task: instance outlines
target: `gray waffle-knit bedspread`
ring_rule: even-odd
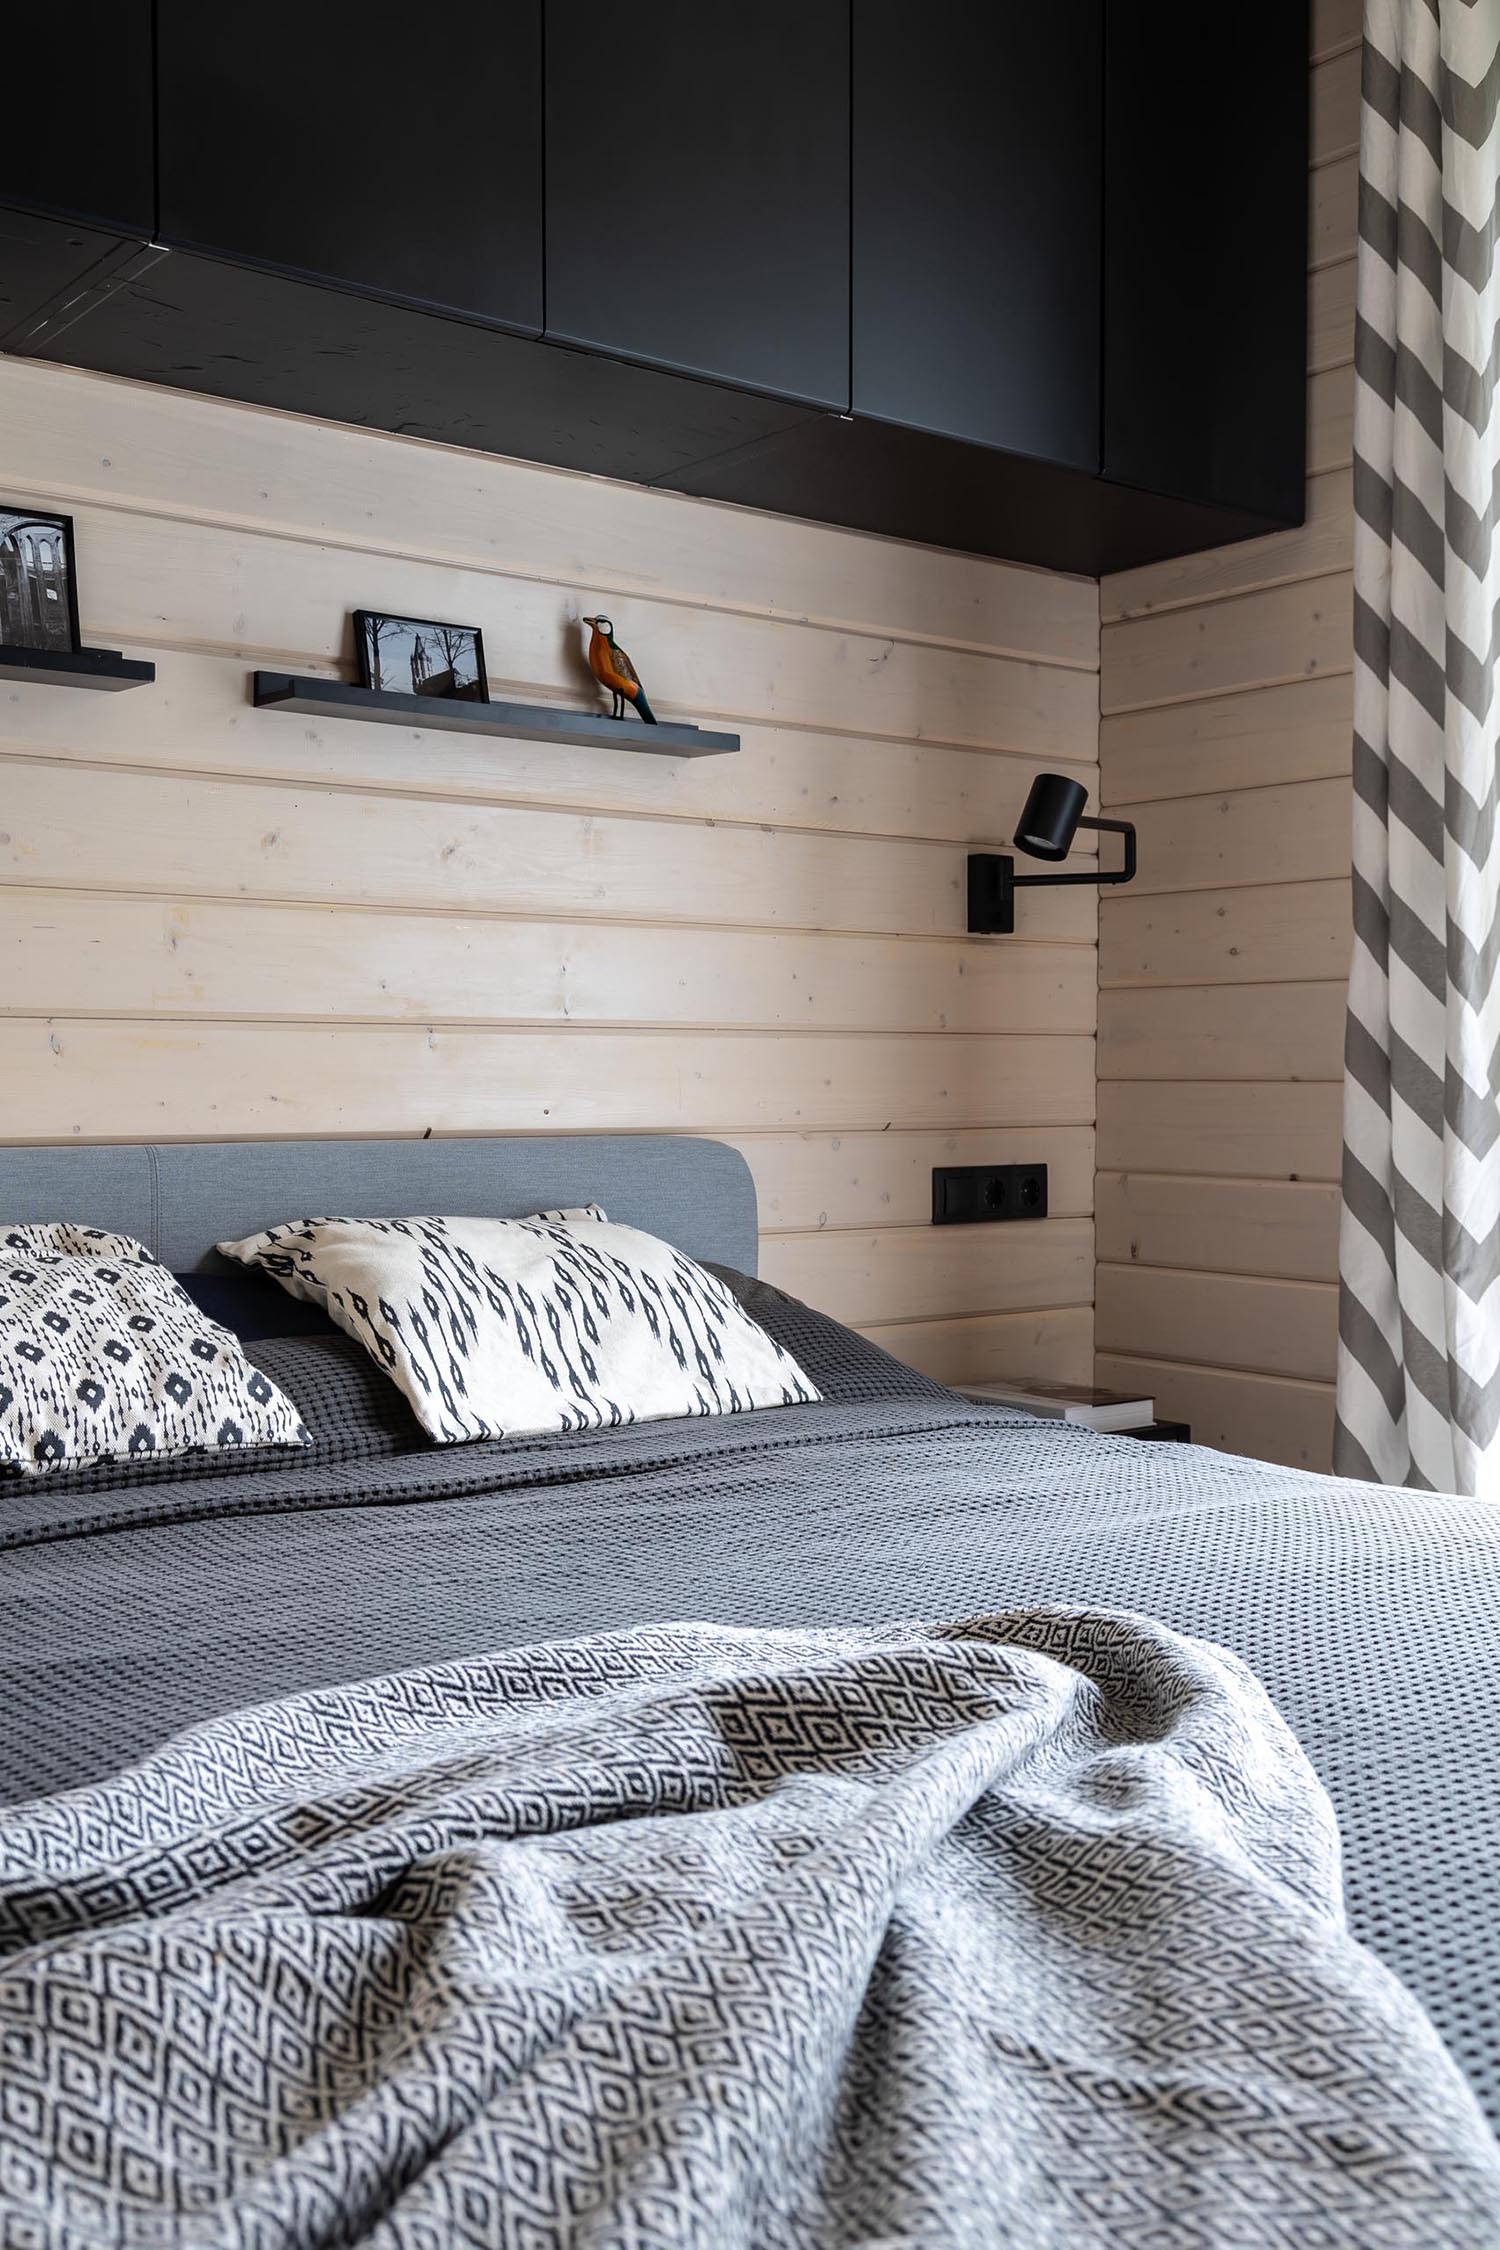
[[[1343,1831],[1350,1924],[1425,2006],[1493,2122],[1500,2123],[1500,1514],[1483,1506],[1320,1479],[1191,1448],[1116,1441],[951,1400],[887,1398],[543,1441],[265,1470],[147,1489],[7,1492],[0,1501],[0,1799],[10,1800],[99,1778],[198,1719],[301,1690],[565,1636],[678,1617],[779,1625],[955,1618],[1056,1603],[1133,1609],[1247,1658],[1291,1724],[1332,1798]]]

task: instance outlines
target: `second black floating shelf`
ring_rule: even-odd
[[[35,684],[70,686],[98,690],[115,691],[150,683],[156,678],[154,662],[126,657],[119,651],[92,648],[58,651],[16,647],[0,647],[0,678],[11,676]]]
[[[739,752],[738,735],[712,732],[691,725],[659,723],[651,727],[631,718],[616,722],[604,715],[554,707],[501,702],[483,703],[374,690],[335,680],[260,670],[253,675],[254,705],[322,718],[344,718],[540,741],[556,741],[638,753],[695,757]]]

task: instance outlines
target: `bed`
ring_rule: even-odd
[[[739,1153],[709,1141],[606,1136],[479,1141],[11,1150],[0,1165],[0,1207],[9,1221],[72,1215],[133,1236],[209,1294],[226,1276],[212,1245],[300,1211],[355,1208],[374,1217],[435,1208],[503,1218],[592,1200],[739,1280],[745,1303],[817,1368],[822,1404],[499,1445],[434,1448],[405,1427],[345,1339],[259,1334],[247,1349],[298,1397],[317,1441],[311,1459],[166,1480],[73,1476],[0,1496],[0,1805],[96,1806],[122,1768],[166,1775],[152,1760],[189,1729],[208,1741],[247,1707],[339,1695],[351,1681],[442,1677],[513,1652],[692,1619],[743,1634],[864,1631],[883,1621],[1130,1613],[1230,1650],[1257,1674],[1322,1780],[1339,1818],[1351,1930],[1419,2001],[1493,2127],[1500,2118],[1500,1522],[1480,1504],[1341,1483],[1194,1448],[1138,1445],[964,1401],[757,1283],[755,1192]],[[1122,2203],[1088,2222],[1124,2241],[1146,2220]],[[1390,2233],[1390,2241],[1497,2240],[1472,2213],[1472,2231]],[[728,2221],[684,2239],[750,2240]],[[1220,2239],[1182,2214],[1182,2241]]]

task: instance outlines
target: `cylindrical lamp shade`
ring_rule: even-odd
[[[1077,780],[1054,773],[1041,773],[1035,777],[1014,835],[1015,847],[1031,856],[1048,861],[1061,861],[1071,849],[1087,800],[1087,789]]]

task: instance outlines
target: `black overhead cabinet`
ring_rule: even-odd
[[[702,0],[546,0],[546,334],[551,338],[798,401],[844,410],[849,405],[850,15],[848,0],[758,0],[752,9],[704,6]]]
[[[395,0],[258,0],[248,13],[195,0],[157,0],[160,196],[157,233],[164,241],[539,333],[542,321],[541,0],[434,0],[424,11]]]
[[[1305,365],[1307,0],[1219,11],[1171,0],[769,0],[736,11],[691,0],[435,0],[418,20],[389,0],[263,0],[250,14],[193,0],[102,0],[26,11],[6,39],[16,83],[69,87],[67,130],[44,101],[14,103],[0,155],[0,348],[950,546],[1095,574],[1281,527],[1301,517]]]
[[[852,403],[857,414],[1094,472],[1100,457],[1101,0],[1038,6],[1035,0],[926,0],[919,13],[908,0],[859,0],[854,19]]]
[[[4,128],[0,135],[0,204],[87,223],[111,236],[148,236],[154,222],[152,48],[152,0],[69,0],[65,6],[12,1],[0,26],[0,81],[5,87]]]
[[[1117,0],[1107,16],[1103,474],[1126,485],[1300,522],[1303,502],[1307,279],[1305,258],[1308,142],[1308,25],[1301,5],[1203,7],[1202,0],[1162,0],[1124,8]],[[1163,115],[1162,88],[1171,88],[1170,113]]]

